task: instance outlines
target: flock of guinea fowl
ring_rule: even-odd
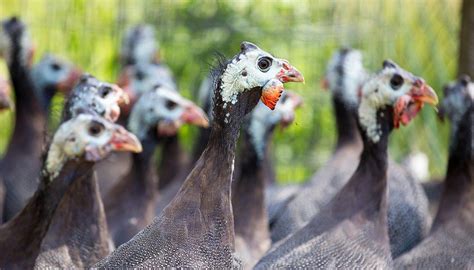
[[[422,185],[407,168],[393,161],[387,151],[390,134],[413,120],[425,104],[437,106],[438,98],[434,90],[422,79],[387,59],[376,73],[367,71],[362,64],[362,54],[357,50],[346,48],[336,51],[328,62],[323,86],[332,94],[337,137],[331,158],[302,185],[280,186],[276,184],[271,155],[271,143],[274,128],[290,126],[303,100],[298,94],[284,91],[284,83],[304,81],[303,75],[286,60],[277,58],[250,42],[243,42],[232,59],[219,58],[199,90],[200,106],[181,96],[170,69],[159,60],[153,27],[140,25],[129,29],[124,36],[120,53],[122,69],[116,84],[104,82],[88,74],[83,74],[73,65],[53,55],[47,55],[33,65],[34,51],[26,25],[17,17],[2,20],[0,27],[0,55],[7,63],[10,80],[0,79],[0,110],[14,109],[14,130],[0,165],[0,269],[61,268],[181,268],[204,269],[474,269],[474,85],[466,75],[446,85],[438,115],[451,123],[448,162],[444,181]],[[54,132],[48,132],[52,98],[62,92],[66,97],[59,125]],[[184,151],[177,132],[185,124],[198,126],[192,153]]]

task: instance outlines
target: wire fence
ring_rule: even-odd
[[[335,128],[329,94],[320,90],[319,81],[324,73],[325,66],[333,51],[340,46],[350,46],[362,50],[366,67],[374,72],[379,68],[383,59],[391,58],[403,67],[424,78],[442,95],[441,87],[456,76],[457,63],[460,0],[399,0],[379,1],[375,0],[313,1],[309,0],[293,1],[237,1],[101,0],[89,1],[83,0],[63,1],[41,0],[0,0],[0,17],[15,15],[21,16],[29,26],[39,54],[50,52],[71,60],[85,70],[105,80],[114,81],[119,68],[118,59],[120,40],[126,28],[134,24],[145,22],[154,25],[161,49],[161,56],[174,72],[185,96],[194,97],[200,82],[206,75],[214,52],[218,51],[231,56],[237,51],[241,40],[249,40],[274,53],[290,60],[305,75],[306,85],[289,85],[304,97],[305,105],[298,113],[294,125],[283,132],[277,132],[273,145],[278,178],[283,182],[292,182],[306,180],[329,157],[335,138]],[[448,126],[439,123],[433,110],[427,107],[415,121],[392,135],[390,149],[391,156],[399,161],[412,151],[422,151],[429,156],[431,173],[438,176],[444,174],[447,155]],[[195,130],[186,127],[181,134],[188,148],[192,146]],[[7,144],[10,128],[0,131],[1,145]],[[56,98],[55,105],[56,119],[61,108],[61,98]],[[2,123],[10,122],[11,114],[0,116]],[[6,75],[4,64],[0,68],[0,73]]]

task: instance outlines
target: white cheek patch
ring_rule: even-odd
[[[282,69],[278,66],[281,64],[279,60],[259,49],[256,49],[240,55],[230,63],[228,65],[221,78],[222,81],[221,86],[221,95],[224,102],[236,103],[238,94],[246,90],[256,87],[262,86],[271,79],[276,77],[277,73]],[[267,72],[260,71],[257,67],[257,60],[263,56],[267,56],[273,58],[273,64]]]
[[[377,122],[377,111],[395,103],[397,99],[410,91],[411,87],[411,83],[406,83],[399,89],[395,91],[390,86],[390,79],[395,71],[391,69],[383,70],[374,76],[367,81],[362,88],[362,99],[358,109],[359,121],[361,125],[366,131],[367,135],[372,141],[376,143],[380,140],[381,132],[380,126]]]

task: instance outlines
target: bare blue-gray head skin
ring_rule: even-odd
[[[140,63],[156,63],[159,51],[159,45],[155,37],[155,31],[152,25],[142,24],[129,28],[125,34],[122,41],[121,53],[121,61],[124,66],[133,65]]]
[[[358,92],[363,83],[368,77],[368,75],[363,65],[363,58],[360,51],[349,48],[343,48],[334,53],[328,64],[326,71],[324,83],[324,87],[329,89],[336,98],[340,98],[346,105],[356,108],[358,104]]]
[[[35,84],[35,90],[38,97],[41,101],[43,106],[46,111],[49,107],[52,99],[57,92],[68,94],[71,90],[79,78],[81,72],[69,62],[50,54],[46,54],[40,61],[33,66],[32,71],[32,77]]]
[[[115,122],[120,115],[120,104],[127,104],[129,100],[128,96],[121,88],[116,85],[101,81],[88,74],[84,75],[82,75],[77,85],[73,89],[65,105],[63,113],[63,120],[67,120],[77,115],[82,113],[98,115],[110,121]]]
[[[278,125],[280,125],[284,128],[290,125],[294,121],[296,109],[301,106],[302,102],[301,97],[289,91],[285,91],[278,102],[276,107],[273,111],[261,102],[258,103],[251,113],[247,116],[248,120],[244,126],[245,130],[249,137],[252,145],[258,157],[261,161],[264,158],[265,150],[269,141],[274,128]]]
[[[450,83],[444,87],[444,97],[442,101],[440,106],[439,115],[442,119],[446,117],[450,120],[451,124],[451,136],[455,136],[459,123],[462,119],[465,114],[468,110],[472,109],[472,105],[474,101],[474,84],[471,80],[469,76],[463,74],[459,79],[455,81]],[[451,142],[454,140],[451,138]]]
[[[209,122],[204,112],[192,102],[184,98],[177,92],[165,86],[156,86],[155,89],[148,91],[141,96],[135,104],[130,115],[128,128],[142,140],[152,132],[158,136],[162,137],[175,135],[180,127],[184,124],[190,124],[205,127],[209,127]]]

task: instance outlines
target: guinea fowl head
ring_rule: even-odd
[[[13,103],[12,103],[10,95],[10,90],[11,92],[9,85],[7,81],[1,77],[0,78],[0,112],[11,108]]]
[[[451,122],[453,127],[457,126],[459,122],[462,118],[466,111],[471,108],[474,101],[474,84],[471,80],[469,76],[463,75],[457,80],[449,84],[444,87],[444,97],[440,107],[439,114],[441,118],[447,117]]]
[[[64,121],[81,113],[95,114],[103,117],[111,121],[115,122],[120,115],[120,104],[129,102],[128,96],[121,88],[114,84],[103,82],[88,74],[82,75],[78,83],[73,89],[65,106],[64,113]]]
[[[120,75],[117,84],[130,96],[130,103],[127,109],[130,109],[136,100],[144,93],[155,88],[157,85],[161,85],[173,90],[178,91],[177,86],[169,69],[161,65],[146,63],[138,63],[138,64],[131,66],[125,68]]]
[[[244,115],[248,113],[256,106],[259,98],[268,107],[273,110],[281,95],[284,90],[283,83],[290,82],[305,82],[302,74],[285,60],[277,58],[253,44],[249,42],[241,42],[241,52],[229,61],[220,63],[220,67],[213,71],[215,93],[214,91],[214,109],[213,118],[215,122],[222,126],[226,125],[235,118],[241,119]]]
[[[283,128],[287,127],[294,121],[295,115],[295,110],[302,105],[302,98],[297,94],[290,92],[284,92],[282,95],[276,106],[275,110],[271,110],[262,103],[259,103],[248,116],[248,120],[245,126],[245,132],[247,133],[259,159],[263,159],[266,145],[267,147],[267,141],[275,127],[279,125]]]
[[[2,21],[0,28],[0,56],[4,57],[7,63],[11,63],[15,54],[19,54],[21,60],[21,64],[27,66],[31,66],[34,54],[34,47],[31,41],[26,27],[23,22],[16,17],[12,17]]]
[[[184,98],[177,92],[164,86],[157,86],[155,89],[147,92],[142,95],[134,106],[131,113],[129,121],[129,129],[137,135],[142,140],[152,132],[160,137],[165,136],[171,136],[176,134],[180,126],[184,124],[191,124],[203,127],[208,127],[209,123],[205,113],[197,106],[192,102]]]
[[[121,126],[108,121],[99,116],[84,114],[80,114],[70,120],[63,122],[56,132],[51,143],[46,160],[46,170],[48,174],[53,176],[58,174],[67,160],[80,159],[91,162],[96,162],[107,156],[110,152],[117,151],[121,151],[142,152],[142,147],[138,139],[131,133]]]
[[[363,58],[360,51],[348,48],[343,48],[334,53],[328,64],[323,82],[323,88],[331,91],[335,98],[340,98],[346,105],[350,106],[357,107],[358,101],[357,95],[360,88],[367,77],[367,74],[363,65]]]
[[[142,24],[133,27],[128,30],[124,36],[122,41],[121,52],[120,54],[123,65],[133,65],[139,63],[152,63],[158,60],[159,45],[156,41],[154,28],[150,25]]]
[[[70,63],[53,55],[47,54],[36,64],[33,67],[32,72],[32,76],[35,82],[39,87],[39,89],[51,89],[58,90],[64,93],[69,93],[80,77],[81,73],[80,70],[75,67]]]
[[[415,76],[403,69],[393,62],[389,60],[385,60],[383,64],[383,69],[366,81],[361,90],[360,95],[361,100],[358,111],[360,124],[365,130],[369,138],[374,142],[378,142],[381,136],[380,123],[377,123],[377,112],[382,109],[389,107],[393,108],[393,127],[398,128],[400,124],[407,125],[419,112],[425,103],[436,105],[438,101],[437,95],[431,87],[425,83],[423,79]]]

